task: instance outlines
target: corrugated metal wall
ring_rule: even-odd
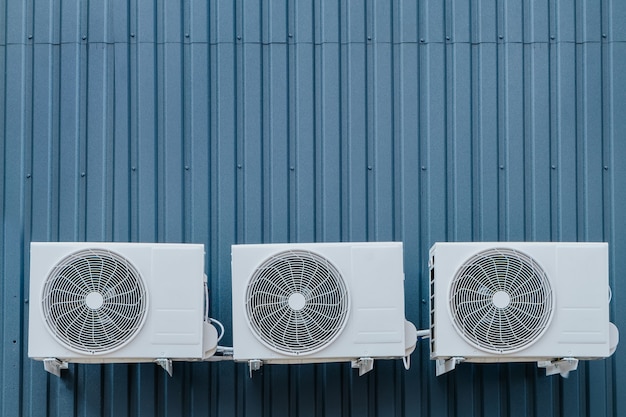
[[[546,377],[533,365],[461,365],[455,372],[436,378],[426,344],[419,345],[408,373],[399,361],[377,363],[374,371],[361,378],[347,364],[267,366],[251,380],[245,365],[228,363],[176,364],[173,379],[154,365],[72,365],[62,379],[45,374],[41,363],[27,359],[28,249],[30,240],[157,241],[205,243],[213,314],[230,329],[230,244],[255,242],[401,240],[405,243],[407,317],[421,328],[428,326],[426,271],[427,251],[432,242],[446,240],[572,240],[609,241],[611,254],[612,318],[625,332],[626,210],[626,3],[621,0],[379,0],[174,1],[156,0],[0,0],[0,242],[0,414],[4,416],[176,416],[180,415],[299,416],[501,416],[601,416],[626,414],[626,369],[623,345],[610,360],[582,364],[568,379]]]

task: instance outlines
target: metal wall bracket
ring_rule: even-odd
[[[45,358],[43,361],[44,365],[44,369],[48,372],[53,374],[61,378],[61,370],[68,369],[68,362],[62,361],[55,358]]]
[[[436,375],[439,376],[455,369],[457,365],[465,361],[465,357],[452,357],[448,359],[436,359]]]
[[[263,364],[264,363],[260,360],[256,359],[252,360],[250,360],[248,361],[249,369],[249,375],[251,379],[253,375],[254,370],[255,371],[258,371],[261,367]]]
[[[536,365],[540,368],[546,368],[546,376],[557,374],[557,373],[566,378],[569,376],[569,372],[577,369],[578,364],[579,360],[575,358],[568,357],[564,358],[550,361],[538,361]]]
[[[165,370],[166,370],[170,377],[172,376],[173,368],[171,359],[163,358],[158,358],[160,359],[155,359],[155,362]]]
[[[373,369],[374,361],[374,359],[370,357],[364,357],[356,360],[352,360],[351,362],[352,364],[352,368],[358,368],[359,370],[359,376],[361,376],[370,371]]]

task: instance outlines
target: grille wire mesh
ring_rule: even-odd
[[[291,250],[275,254],[260,265],[253,274],[246,289],[245,302],[248,321],[255,335],[268,347],[282,354],[293,355],[310,354],[321,350],[333,341],[341,332],[345,325],[349,311],[349,299],[346,284],[336,267],[327,259],[313,252],[304,250]]]
[[[536,261],[527,255],[517,250],[505,248],[494,248],[477,253],[466,261],[460,268],[453,279],[450,291],[450,308],[455,326],[464,338],[476,347],[489,352],[503,354],[515,352],[530,346],[543,334],[551,319],[553,307],[553,296],[550,283],[544,271]]]
[[[45,322],[53,335],[62,343],[76,352],[95,355],[111,352],[123,346],[133,338],[142,326],[145,319],[147,306],[146,289],[139,273],[127,259],[111,251],[99,249],[89,249],[76,252],[63,259],[51,271],[44,284],[42,296],[42,308]]]

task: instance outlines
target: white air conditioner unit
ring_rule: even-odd
[[[416,341],[415,327],[405,319],[404,298],[403,249],[400,242],[370,243],[309,243],[234,245],[232,251],[233,338],[234,361],[248,361],[251,373],[265,363],[306,363],[352,361],[352,365],[362,374],[372,369],[374,358],[406,358],[414,348]]]
[[[203,360],[213,355],[217,347],[217,332],[207,318],[205,301],[204,248],[199,244],[102,243],[57,242],[53,243],[33,242],[31,246],[29,332],[28,356],[34,359],[43,360],[46,370],[57,375],[71,362],[86,363],[156,362],[171,374],[171,360]]]
[[[430,317],[431,335],[430,344],[431,358],[437,361],[437,375],[447,372],[461,362],[536,362],[550,374],[559,373],[565,376],[571,370],[576,369],[579,359],[605,358],[612,354],[618,342],[618,330],[609,320],[608,245],[604,243],[535,243],[490,242],[486,243],[437,243],[430,249]]]

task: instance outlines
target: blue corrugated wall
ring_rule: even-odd
[[[27,359],[29,241],[59,240],[193,242],[206,244],[212,315],[230,328],[230,244],[255,242],[399,240],[404,241],[407,317],[419,327],[427,327],[427,250],[433,242],[448,240],[569,240],[609,241],[612,291],[611,319],[626,332],[626,130],[626,2],[619,0],[235,0],[0,0],[0,415],[5,416],[323,416],[626,416],[626,349],[621,345],[611,359],[582,364],[568,379],[546,376],[533,365],[461,365],[455,372],[436,378],[426,344],[418,345],[408,372],[399,361],[377,362],[374,371],[361,378],[347,364],[267,366],[251,380],[245,364],[219,363],[176,364],[172,379],[154,365],[72,365],[61,380],[45,373],[41,363]],[[223,343],[233,340],[228,329]]]

